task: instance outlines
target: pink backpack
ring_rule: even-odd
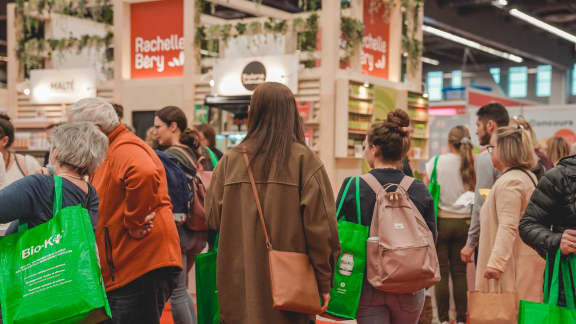
[[[382,186],[372,174],[366,174],[361,176],[376,194],[377,197],[370,229],[370,235],[367,242],[367,280],[375,288],[382,291],[401,294],[415,292],[421,289],[429,287],[440,281],[439,265],[433,235],[419,211],[410,198],[407,191],[415,179],[405,176],[399,185],[395,184],[387,184]],[[396,191],[386,192],[391,187],[397,187]]]

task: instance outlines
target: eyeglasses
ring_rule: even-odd
[[[490,145],[488,147],[487,145],[487,150],[490,154],[491,153],[495,150],[495,146]]]

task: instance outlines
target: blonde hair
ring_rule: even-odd
[[[527,131],[520,127],[514,127],[508,126],[499,128],[496,133],[496,137],[497,145],[496,150],[497,156],[501,163],[510,168],[518,168],[533,169],[537,163],[537,159],[535,154],[531,136]]]
[[[554,137],[547,140],[547,150],[548,156],[553,163],[555,164],[560,160],[565,157],[570,155],[570,148],[568,143],[561,137]]]
[[[510,125],[508,126],[520,126],[529,133],[532,141],[532,143],[535,149],[539,149],[541,146],[539,142],[535,132],[529,122],[527,122],[525,118],[523,116],[519,115],[520,116],[513,116],[511,120],[510,121]]]
[[[461,157],[460,174],[465,187],[469,190],[473,191],[476,184],[476,179],[474,163],[473,150],[469,129],[467,127],[459,125],[451,129],[448,136],[448,141],[459,153]]]

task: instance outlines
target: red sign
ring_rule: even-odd
[[[182,76],[184,63],[184,44],[183,29],[184,23],[183,10],[184,0],[163,0],[150,2],[136,3],[131,5],[131,79]]]
[[[389,49],[390,25],[388,21],[389,17],[384,16],[389,15],[390,11],[387,7],[389,4],[383,4],[374,12],[370,12],[371,4],[372,0],[364,0],[363,7],[363,22],[365,27],[362,50],[361,56],[362,68],[362,73],[372,76],[388,79],[389,75]]]

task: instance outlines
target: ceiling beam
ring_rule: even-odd
[[[289,19],[292,15],[289,13],[275,8],[249,1],[245,0],[207,0],[214,4],[219,5],[243,12],[251,14],[257,16],[261,16],[270,17],[278,19]]]
[[[502,12],[495,8],[491,10],[483,10],[465,15],[459,14],[456,8],[439,8],[437,1],[425,1],[425,23],[475,41],[485,45],[499,49],[545,64],[553,65],[561,69],[567,69],[573,64],[574,48],[570,43],[560,40],[554,36],[546,34],[527,25],[511,20]]]

